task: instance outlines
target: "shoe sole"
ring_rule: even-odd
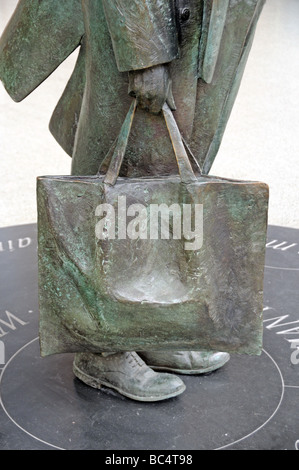
[[[230,358],[228,357],[227,359],[216,365],[205,368],[191,370],[189,369],[179,369],[168,367],[158,366],[147,364],[150,368],[156,371],[166,371],[184,375],[196,375],[203,374],[215,371],[223,366],[228,362]]]
[[[147,402],[151,402],[160,401],[175,397],[181,394],[186,390],[186,386],[180,390],[171,393],[163,396],[157,397],[149,396],[151,397],[142,397],[134,395],[124,391],[119,388],[104,381],[93,377],[83,372],[74,364],[73,367],[73,371],[76,377],[86,384],[92,387],[101,390],[102,386],[116,390],[120,394],[134,400],[138,401]]]

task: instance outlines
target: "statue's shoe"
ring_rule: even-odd
[[[195,374],[201,374],[211,372],[223,366],[230,358],[229,354],[224,352],[214,352],[192,351],[178,351],[174,352],[170,351],[161,351],[157,352],[145,352],[139,353],[141,357],[147,364],[151,368],[155,370],[164,370],[174,372],[181,374],[186,374],[190,375]]]
[[[95,388],[100,388],[103,386],[114,389],[121,394],[134,400],[147,402],[151,402],[163,400],[179,395],[186,389],[185,385],[181,379],[171,374],[154,372],[135,352],[125,352],[112,354],[105,357],[99,354],[87,353],[77,353],[74,360],[73,369],[75,376],[88,385]]]

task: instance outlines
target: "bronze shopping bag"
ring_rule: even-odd
[[[134,99],[116,144],[105,160],[108,166],[107,173],[90,176],[45,176],[37,178],[40,327],[41,355],[66,352],[89,351],[93,352],[163,350],[211,350],[253,354],[260,354],[262,345],[263,275],[267,223],[268,189],[266,184],[258,182],[237,181],[194,173],[173,116],[167,105],[162,108],[179,168],[179,176],[127,178],[118,176],[124,155],[136,104]]]

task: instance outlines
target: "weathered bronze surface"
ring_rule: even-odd
[[[126,144],[134,113],[135,106],[131,105],[110,162],[106,176],[82,177],[42,177],[38,179],[39,227],[40,324],[41,348],[44,355],[68,351],[111,351],[176,349],[222,350],[259,355],[262,343],[263,272],[267,218],[268,188],[262,183],[231,181],[214,177],[194,175],[171,112],[167,106],[163,108],[179,169],[180,176],[136,178],[117,178],[126,148]],[[182,232],[175,240],[174,215],[168,239],[163,239],[159,229],[154,238],[150,232],[153,205],[159,206],[162,202],[169,208],[175,203],[180,210],[179,228],[184,207],[194,208],[197,203],[203,205],[202,244],[186,250],[186,240]],[[145,217],[146,227],[141,236],[140,218],[135,228],[136,237],[129,236],[127,221],[119,218],[121,197],[124,201],[126,215],[130,206],[138,203],[146,213]],[[103,203],[114,209],[106,218],[111,225],[113,217],[113,233],[104,240],[98,240],[96,226],[97,207]],[[190,228],[197,225],[194,211],[191,215]],[[130,223],[140,211],[140,206],[129,218]]]
[[[259,353],[262,339],[262,292],[268,188],[255,183],[233,182],[203,176],[195,183],[183,185],[177,176],[163,179],[120,179],[114,187],[109,187],[96,177],[85,178],[67,177],[43,177],[38,180],[40,273],[41,297],[40,310],[41,314],[42,350],[44,355],[57,352],[86,350],[101,351],[118,350],[201,349]],[[199,203],[204,205],[204,235],[202,248],[197,251],[185,251],[184,240],[116,240],[98,241],[95,235],[95,208],[102,203],[108,203],[116,207],[119,194],[127,196],[127,203],[139,202],[147,207],[162,200],[167,204]]]
[[[50,121],[50,129],[57,141],[72,158],[72,177],[42,177],[38,179],[40,304],[41,310],[40,333],[42,354],[76,351],[89,354],[110,351],[169,349],[192,349],[219,350],[260,354],[262,337],[262,287],[268,192],[263,183],[237,182],[201,175],[199,169],[208,174],[217,153],[240,83],[264,0],[63,0],[20,0],[0,42],[0,77],[13,100],[20,101],[42,83],[76,48],[80,47],[76,66]],[[99,204],[108,203],[114,208],[120,195],[127,197],[127,204],[139,202],[147,208],[152,204],[204,204],[202,249],[186,251],[183,239],[159,240],[129,239],[99,241],[95,236],[96,209]],[[170,108],[173,112],[185,144],[194,159],[184,165],[183,143],[175,137],[172,141],[176,154],[176,163],[168,133],[172,127]],[[130,136],[123,135],[123,123],[133,97],[137,99],[138,107]],[[113,154],[114,140],[119,133],[126,153]],[[95,176],[100,166],[105,173],[109,167],[106,177]],[[121,393],[125,394],[130,380],[129,375]],[[90,358],[85,373],[91,368]],[[104,383],[98,375],[96,383]],[[125,356],[121,356],[117,371]]]
[[[168,64],[176,107],[175,116],[181,132],[204,171],[208,173],[216,155],[236,96],[253,38],[256,24],[265,0],[162,0],[117,1],[87,0],[21,0],[0,41],[0,78],[14,100],[22,100],[44,80],[75,48],[80,46],[80,52],[75,69],[51,119],[50,128],[58,142],[72,157],[72,175],[94,175],[118,133],[130,104],[128,93],[129,78],[127,71],[138,69],[144,70],[156,64]],[[122,176],[132,176],[177,173],[165,124],[161,115],[155,116],[140,109],[133,128]]]

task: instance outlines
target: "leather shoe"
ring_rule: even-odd
[[[87,353],[76,353],[73,365],[73,371],[76,377],[88,385],[98,389],[102,386],[114,389],[121,394],[134,400],[147,402],[151,402],[163,400],[176,396],[184,392],[186,388],[184,383],[180,378],[170,374],[154,372],[135,352],[126,352],[122,353],[115,353],[105,357],[99,354]]]
[[[140,352],[139,355],[148,365],[150,367],[155,370],[164,370],[188,375],[197,374],[201,374],[211,372],[223,366],[230,358],[229,354],[224,352],[185,351],[178,351],[174,352],[170,351],[160,351],[158,352]]]

